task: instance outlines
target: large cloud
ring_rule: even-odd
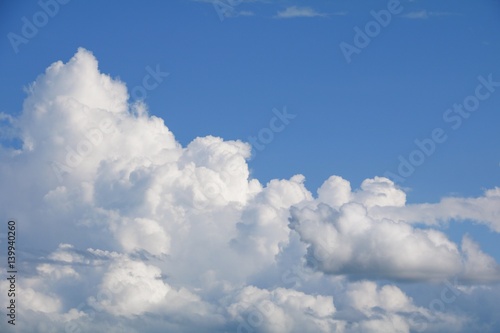
[[[467,235],[459,245],[448,239],[436,222],[472,219],[499,231],[498,189],[489,190],[481,198],[447,198],[436,204],[406,205],[406,194],[388,179],[377,177],[365,180],[359,190],[352,190],[348,180],[333,175],[322,185],[316,199],[304,185],[304,176],[297,175],[288,180],[273,180],[265,185],[250,177],[247,160],[250,156],[250,144],[210,136],[197,138],[185,147],[181,146],[160,118],[149,115],[145,103],[130,103],[126,84],[99,72],[97,61],[89,51],[80,49],[68,63],[55,62],[30,87],[20,116],[1,116],[12,124],[4,130],[23,141],[22,147],[0,146],[0,183],[11,191],[0,191],[1,219],[15,217],[20,231],[20,274],[18,278],[20,313],[18,329],[22,332],[114,332],[333,332],[409,332],[418,328],[413,316],[426,319],[425,331],[435,331],[447,326],[453,331],[477,329],[472,320],[460,321],[454,309],[427,310],[426,304],[417,305],[397,282],[402,280],[422,283],[456,277],[470,290],[470,300],[488,283],[500,281],[499,265]],[[4,304],[8,282],[2,281],[0,299]],[[8,325],[2,320],[0,327],[3,331]]]

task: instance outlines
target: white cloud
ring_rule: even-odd
[[[465,238],[460,252],[459,246],[448,239],[445,234],[437,230],[417,228],[411,225],[411,213],[423,213],[426,217],[434,219],[469,218],[473,216],[480,221],[498,220],[497,189],[487,191],[484,197],[471,199],[444,199],[444,207],[439,206],[429,209],[405,205],[406,195],[390,180],[380,177],[364,180],[359,190],[352,192],[349,182],[335,176],[330,178],[318,189],[318,202],[305,204],[300,207],[292,207],[290,227],[297,231],[302,241],[309,245],[308,258],[316,262],[320,270],[330,274],[347,275],[360,278],[367,277],[412,280],[437,280],[459,275],[462,279],[485,280],[500,280],[500,272],[494,259],[472,246],[470,240]],[[480,260],[473,260],[476,264],[473,270],[479,272],[472,275],[467,258],[472,255],[484,258]],[[484,278],[484,272],[488,272],[488,278]]]
[[[152,309],[162,303],[165,299],[167,294],[170,290],[170,286],[161,280],[161,270],[157,267],[146,264],[140,261],[134,261],[127,258],[123,258],[113,263],[104,275],[101,285],[99,287],[99,293],[103,295],[100,299],[96,300],[95,307],[100,307],[114,315],[139,315]]]
[[[299,233],[301,240],[310,245],[308,256],[317,260],[322,271],[333,274],[348,274],[357,277],[384,278],[418,280],[437,280],[457,274],[461,271],[461,257],[456,245],[447,239],[445,235],[435,230],[422,230],[416,229],[405,223],[398,223],[388,220],[375,221],[367,213],[366,208],[358,203],[347,203],[338,211],[321,204],[316,208],[305,208],[292,210],[292,216],[291,227]]]
[[[467,236],[465,236],[462,241],[462,250],[465,254],[464,273],[464,279],[469,279],[475,281],[483,281],[487,282],[492,281],[498,281],[500,274],[500,265],[490,256],[481,251],[478,244],[473,241]]]
[[[165,232],[158,222],[150,219],[138,218],[130,221],[130,220],[121,225],[117,230],[118,237],[124,250],[128,252],[132,252],[135,250],[145,250],[152,254],[156,255],[167,254],[170,249],[170,237]]]
[[[328,16],[328,14],[319,12],[314,9],[310,7],[309,7],[290,6],[283,10],[278,12],[275,17],[278,18],[287,18],[308,17],[324,17]]]
[[[471,220],[477,223],[485,224],[493,231],[500,232],[500,188],[497,187],[493,189],[486,190],[483,196],[474,198],[467,198],[447,197],[442,199],[439,203],[433,204],[413,204],[402,207],[375,207],[370,211],[371,215],[379,218],[386,217],[398,221],[402,220],[411,223],[419,223],[432,225],[436,225],[453,220]]]
[[[415,11],[409,12],[401,16],[408,19],[418,19],[416,20],[429,19],[430,17],[447,16],[451,16],[460,15],[460,14],[452,12],[435,12],[424,10],[418,10],[420,11]]]
[[[321,186],[316,199],[304,185],[305,178],[300,175],[263,184],[250,176],[247,160],[250,156],[250,144],[210,136],[197,138],[183,148],[160,118],[149,115],[144,104],[130,102],[125,84],[99,71],[97,61],[89,51],[80,49],[68,63],[56,62],[32,83],[20,117],[10,117],[10,132],[23,141],[23,148],[0,147],[0,184],[14,191],[0,191],[0,203],[8,217],[16,216],[25,250],[18,282],[23,320],[19,327],[20,332],[77,330],[99,332],[229,332],[248,322],[253,309],[273,308],[272,313],[260,314],[262,332],[330,332],[407,331],[413,328],[409,316],[415,312],[429,320],[429,331],[448,326],[457,314],[447,309],[433,313],[418,305],[400,288],[365,279],[407,280],[423,282],[457,275],[470,287],[499,280],[498,264],[467,236],[458,246],[438,230],[440,221],[472,219],[499,232],[498,209],[498,189],[489,190],[480,198],[447,198],[436,204],[406,205],[406,194],[387,178],[377,177],[365,180],[357,190],[352,190],[348,181],[336,176],[331,177]],[[5,303],[7,282],[2,280],[0,302]],[[483,289],[477,287],[466,296],[482,295]],[[426,227],[416,228],[414,223],[428,223]],[[457,321],[456,332],[462,329],[462,322]],[[7,324],[2,320],[0,330],[5,330]]]
[[[357,316],[361,319],[348,324],[346,332],[372,333],[381,332],[435,332],[445,330],[449,332],[457,332],[463,330],[467,321],[467,317],[444,313],[438,308],[432,309],[416,306],[412,298],[408,297],[402,290],[393,285],[389,285],[379,286],[375,283],[370,281],[362,281],[349,284],[346,291],[346,301],[351,317]]]
[[[318,295],[314,296],[293,290],[278,288],[270,291],[249,286],[234,295],[228,308],[228,311],[232,319],[239,323],[236,332],[251,332],[256,331],[265,333],[278,332],[290,333],[297,332],[337,332],[343,324],[333,319],[335,309],[332,297]]]

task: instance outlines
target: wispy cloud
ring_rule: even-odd
[[[232,10],[226,10],[224,13],[224,17],[229,18],[233,18],[243,16],[250,17],[248,16],[253,16],[256,14],[252,11],[245,10],[239,11],[238,11],[234,9]]]
[[[412,11],[401,16],[408,19],[419,19],[423,20],[428,19],[432,17],[445,16],[455,16],[460,15],[459,13],[449,12],[432,12],[425,10],[422,10],[418,11]]]
[[[255,14],[254,12],[250,11],[240,11],[239,13],[238,11],[238,16],[254,16]]]
[[[330,15],[328,14],[319,12],[314,9],[310,7],[309,7],[290,6],[283,10],[278,12],[275,17],[276,18],[284,19],[288,18],[307,17],[326,17]]]

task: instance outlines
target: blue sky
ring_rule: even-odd
[[[254,158],[249,161],[250,178],[257,179],[264,185],[274,179],[288,179],[297,174],[305,175],[305,188],[316,197],[316,190],[333,174],[349,180],[353,189],[359,188],[365,179],[386,175],[406,192],[406,204],[437,203],[444,197],[480,198],[486,190],[500,185],[500,33],[500,2],[492,0],[470,1],[401,1],[385,27],[380,26],[366,47],[361,47],[347,59],[341,48],[342,42],[356,46],[356,30],[366,31],[366,26],[375,20],[373,12],[387,11],[391,1],[210,0],[126,1],[71,1],[58,5],[57,12],[21,43],[12,42],[13,34],[23,36],[24,17],[31,23],[44,8],[39,2],[6,0],[0,3],[0,60],[0,112],[19,118],[28,107],[22,104],[28,94],[24,90],[55,61],[68,62],[80,47],[90,51],[99,63],[99,72],[125,83],[132,103],[138,100],[133,92],[145,87],[145,77],[155,70],[163,73],[159,82],[146,81],[153,84],[144,101],[150,114],[161,118],[180,144],[185,147],[196,138],[210,135],[229,140],[250,141],[271,126],[276,114],[286,112],[294,116],[259,150],[254,146]],[[438,228],[459,245],[464,235],[470,235],[488,255],[500,262],[497,230],[464,213],[457,224],[452,211]],[[400,156],[409,161],[412,155],[424,158],[410,175],[400,175]],[[431,154],[424,155],[414,140],[429,142],[437,129],[443,142],[434,142]],[[474,112],[465,112],[466,118],[448,110],[466,101],[479,101]],[[12,140],[3,134],[2,145],[20,148],[19,138]],[[370,207],[363,199],[352,199]],[[484,98],[477,99],[478,88]]]

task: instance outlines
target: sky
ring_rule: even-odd
[[[17,229],[16,328],[2,315],[1,332],[343,332],[499,332],[500,276],[500,112],[500,2],[492,0],[467,1],[185,0],[152,1],[2,0],[0,6],[0,206],[1,276],[7,276],[7,222],[14,219]],[[8,304],[10,282],[4,277],[0,283],[0,303]]]

